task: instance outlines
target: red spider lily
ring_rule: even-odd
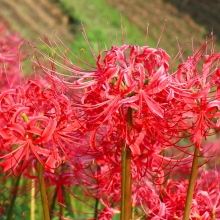
[[[74,176],[75,176],[73,170],[72,172],[67,170],[63,171],[59,171],[61,172],[55,174],[49,173],[44,173],[44,176],[47,181],[46,187],[55,186],[55,187],[52,192],[53,192],[53,194],[51,198],[53,198],[54,195],[57,194],[57,199],[58,203],[63,204],[65,204],[64,200],[65,198],[63,194],[63,190],[65,187],[69,187],[73,185],[74,184],[78,185],[78,183]]]
[[[170,211],[166,204],[162,202],[160,198],[157,190],[149,183],[145,182],[146,183],[141,184],[138,186],[134,187],[135,191],[133,195],[133,206],[137,208],[137,210],[141,211],[140,216],[142,216],[140,219],[166,219],[169,214]]]
[[[107,136],[108,142],[112,135],[114,142],[124,139],[131,150],[134,156],[141,155],[140,145],[144,138],[148,139],[148,134],[160,142],[167,142],[168,145],[172,145],[171,140],[178,136],[176,131],[181,128],[176,129],[177,124],[180,124],[181,118],[177,116],[179,114],[177,110],[170,111],[170,106],[177,107],[170,101],[174,101],[174,92],[175,82],[168,72],[168,66],[169,56],[161,49],[156,50],[152,48],[125,45],[120,47],[114,47],[109,51],[103,51],[99,56],[97,60],[97,70],[93,71],[84,71],[78,67],[70,64],[67,69],[76,74],[68,77],[76,80],[71,84],[66,82],[67,87],[76,91],[79,96],[81,95],[81,102],[76,105],[82,112],[78,120],[89,130],[93,130],[91,134],[90,143],[92,150],[99,149],[104,146],[97,146],[99,136],[100,128],[102,129],[102,134],[101,136]],[[133,110],[133,123],[131,132],[127,134],[127,110],[130,106]],[[50,76],[51,71],[41,66],[45,73],[54,81],[58,82],[60,79],[55,77],[60,73],[55,72]],[[181,106],[185,104],[181,98]],[[81,92],[85,87],[85,93]],[[106,57],[102,57],[106,52]],[[103,134],[105,128],[106,135]],[[138,133],[134,133],[137,128]],[[176,114],[176,119],[173,119]],[[59,74],[63,77],[66,76]]]
[[[181,83],[177,82],[175,78],[169,74],[168,70],[169,66],[169,57],[164,50],[144,47],[124,45],[120,47],[113,46],[111,50],[101,52],[97,59],[97,67],[92,70],[87,71],[68,62],[67,58],[56,55],[66,63],[62,67],[71,72],[71,76],[67,76],[46,68],[39,64],[42,69],[53,82],[61,84],[74,91],[74,97],[78,96],[74,104],[81,112],[76,118],[87,131],[92,131],[90,141],[91,150],[99,151],[101,147],[106,147],[100,145],[100,136],[107,137],[108,142],[112,135],[114,142],[124,139],[126,144],[131,150],[133,156],[141,156],[140,144],[143,143],[144,138],[148,139],[147,135],[151,136],[152,141],[157,140],[161,143],[166,143],[167,146],[176,143],[183,137],[182,134],[193,125],[186,124],[180,115],[186,112],[181,107],[186,104],[180,93],[188,95],[189,91],[181,87]],[[127,112],[128,108],[133,108],[133,122],[131,132],[127,133]],[[72,83],[58,79],[59,77],[68,78],[75,81]],[[59,64],[50,58],[50,61]]]
[[[122,150],[131,152],[130,165],[132,202],[135,212],[135,218],[156,220],[161,219],[181,219],[183,215],[188,185],[188,181],[184,180],[180,181],[166,180],[176,166],[181,174],[191,163],[192,154],[190,149],[193,144],[202,152],[205,138],[219,132],[220,89],[220,81],[219,54],[204,55],[203,51],[207,45],[207,41],[202,47],[185,61],[180,64],[175,72],[171,74],[169,64],[169,55],[162,49],[125,45],[104,50],[97,56],[92,52],[96,62],[95,68],[79,59],[82,64],[88,66],[89,70],[73,64],[64,53],[56,54],[65,64],[60,64],[51,57],[47,57],[50,61],[49,67],[45,67],[37,60],[38,64],[51,82],[44,80],[27,81],[24,86],[12,88],[16,83],[7,84],[12,89],[8,89],[4,80],[4,87],[0,93],[0,166],[5,173],[18,175],[30,165],[36,165],[36,160],[43,164],[46,187],[53,187],[51,197],[56,198],[61,207],[65,207],[64,189],[70,194],[87,205],[83,199],[79,199],[69,188],[74,185],[79,186],[84,197],[90,196],[100,200],[104,208],[99,214],[98,219],[111,219],[114,214],[122,212],[121,199],[123,182],[122,177]],[[219,174],[208,171],[198,180],[195,187],[190,215],[190,220],[203,219],[220,219]],[[11,77],[10,72],[14,73],[16,79],[19,66],[15,55],[18,51],[19,40],[11,36],[6,39],[6,45],[0,48],[0,59],[1,73]],[[57,71],[55,64],[71,74],[66,75]],[[185,138],[192,142],[186,145],[179,142]],[[9,38],[15,43],[9,45]],[[206,156],[207,151],[200,156]]]
[[[81,139],[78,133],[75,136],[74,131],[78,129],[77,124],[73,119],[72,109],[69,103],[69,99],[63,95],[58,95],[54,90],[50,89],[44,88],[39,81],[30,81],[23,87],[4,91],[0,96],[1,127],[0,132],[2,146],[1,151],[1,166],[4,172],[10,171],[13,172],[20,169],[22,170],[30,155],[34,154],[35,156],[45,168],[47,170],[52,172],[61,165],[63,159],[71,158],[79,147],[78,143]],[[82,148],[80,151],[83,152]]]
[[[168,73],[169,61],[169,57],[164,50],[145,47],[123,45],[120,47],[112,47],[110,51],[105,51],[101,52],[97,59],[97,70],[86,71],[71,64],[64,58],[67,66],[63,67],[76,74],[75,75],[65,76],[54,71],[49,70],[39,64],[44,72],[48,75],[52,81],[59,82],[59,75],[63,77],[75,79],[73,83],[66,82],[62,80],[62,83],[78,94],[78,102],[73,104],[81,113],[75,116],[80,125],[81,123],[81,128],[89,132],[90,140],[90,147],[98,156],[104,154],[111,159],[111,153],[119,156],[116,160],[119,167],[120,165],[121,140],[124,140],[127,147],[131,149],[133,161],[142,161],[136,157],[144,155],[145,161],[146,171],[142,171],[143,164],[137,169],[140,173],[139,176],[146,174],[148,169],[154,172],[158,171],[160,178],[159,182],[163,183],[163,168],[170,169],[179,162],[173,158],[166,158],[160,155],[166,148],[172,146],[182,138],[182,134],[192,125],[186,126],[182,129],[184,121],[179,114],[181,108],[185,103],[183,98],[179,98],[178,102],[174,99],[175,93],[183,92],[187,94],[188,91],[176,88],[180,84]],[[127,111],[130,106],[133,110],[133,118],[132,129],[128,133],[127,120]],[[161,149],[153,153],[152,146],[160,145]],[[150,154],[152,159],[146,159]],[[176,158],[182,158],[179,154]],[[151,156],[154,155],[154,160]]]
[[[168,207],[170,207],[170,218],[177,218],[183,215],[186,196],[188,184],[189,183],[185,180],[181,181],[181,183],[179,182],[175,182],[171,180],[170,180],[167,182],[166,191],[163,191],[163,195],[162,198],[165,204],[167,204]]]
[[[169,206],[161,201],[158,191],[152,183],[146,178],[138,181],[133,180],[132,193],[132,203],[136,210],[135,219],[150,219],[165,219],[170,214],[170,210]],[[100,176],[98,179],[97,187],[96,188],[97,192],[96,196],[100,199],[101,203],[107,208],[101,212],[100,217],[106,216],[106,219],[117,213],[120,205],[120,192],[121,188],[120,183],[120,172],[117,173],[115,172],[111,174],[105,171],[100,171]],[[105,168],[108,169],[106,164]],[[87,187],[91,190],[89,186]],[[99,168],[102,170],[103,168]]]
[[[132,181],[134,186],[145,179],[150,179],[155,178],[158,184],[162,184],[166,175],[164,172],[165,168],[169,172],[179,161],[173,157],[166,157],[161,153],[178,141],[182,136],[178,133],[183,133],[180,126],[176,129],[177,125],[184,123],[179,116],[179,112],[174,110],[175,106],[174,91],[183,92],[179,89],[175,89],[177,86],[176,80],[168,73],[169,61],[169,57],[164,50],[145,47],[123,45],[120,47],[112,47],[110,51],[105,51],[101,52],[97,59],[97,69],[93,71],[86,71],[71,64],[64,67],[75,74],[67,77],[75,80],[72,84],[64,81],[60,82],[77,94],[78,98],[73,97],[73,105],[77,111],[75,117],[82,130],[87,132],[89,139],[84,141],[89,141],[90,148],[88,153],[94,151],[94,166],[91,164],[91,170],[87,172],[87,175],[95,180],[87,183],[87,187],[93,191],[95,197],[103,199],[108,204],[112,203],[115,207],[119,206],[121,191],[121,158],[122,140],[132,153],[131,164]],[[65,77],[64,75],[48,69],[39,64],[48,77],[55,83],[59,82],[59,77]],[[132,128],[129,130],[127,121],[129,108],[132,108]],[[154,216],[158,216],[162,219],[164,215],[163,206],[160,211],[154,209]],[[184,103],[182,98],[179,98],[179,110]],[[170,110],[170,105],[174,108]],[[106,207],[110,210],[110,205]],[[182,90],[186,93],[189,91]]]
[[[200,219],[217,219],[220,217],[219,206],[220,208],[219,183],[219,175],[217,172],[205,171],[197,181],[196,187],[194,192],[192,205],[190,215],[190,219],[194,220],[199,218]],[[175,219],[173,218],[181,219],[183,214],[186,196],[187,186],[187,180],[183,180],[178,182],[176,182],[169,180],[165,189],[162,190],[162,199],[168,208],[169,206],[170,213],[168,219]]]
[[[115,213],[112,209],[108,208],[105,208],[105,209],[101,211],[100,215],[98,216],[98,220],[111,220],[113,216]]]
[[[160,202],[160,198],[157,190],[153,191],[154,187],[163,183],[166,175],[169,175],[169,169],[170,171],[169,163],[167,163],[167,167],[163,167],[162,164],[164,164],[163,157],[160,153],[155,153],[155,157],[146,153],[139,157],[133,157],[131,162],[132,184],[132,203],[139,209],[148,216],[152,212],[151,216],[157,217],[163,219],[166,214],[169,210],[164,203]],[[116,152],[113,150],[106,153],[99,157],[95,157],[94,164],[90,164],[90,181],[88,178],[85,185],[93,197],[98,198],[103,202],[107,209],[112,209],[116,210],[120,208],[121,192],[121,156],[120,152]],[[141,193],[142,187],[145,191],[146,195]],[[168,174],[164,173],[168,170]],[[156,148],[156,143],[154,147]],[[153,181],[152,176],[154,179]]]
[[[61,214],[63,213],[56,213],[54,209],[57,201],[59,205],[61,211],[64,207],[68,208],[66,200],[66,191],[68,192],[70,187],[74,185],[79,185],[79,184],[76,178],[76,173],[72,167],[65,164],[64,164],[60,167],[61,168],[55,172],[57,173],[52,173],[44,172],[44,177],[46,181],[46,186],[47,188],[51,188],[50,192],[51,192],[48,198],[50,201],[50,212],[58,216],[62,217]]]
[[[52,62],[52,68],[43,66],[38,62],[43,71],[53,84],[63,86],[70,95],[74,111],[73,117],[76,122],[76,132],[71,133],[74,144],[84,139],[82,151],[74,147],[74,154],[72,158],[76,162],[76,155],[82,155],[89,160],[88,165],[81,160],[78,164],[78,170],[82,171],[89,178],[84,183],[94,197],[101,199],[105,205],[106,209],[102,214],[107,218],[113,214],[112,207],[119,209],[121,192],[121,177],[122,149],[131,153],[130,168],[133,196],[141,194],[146,195],[147,199],[142,201],[137,199],[133,202],[151,219],[172,219],[178,217],[182,217],[187,183],[182,183],[176,187],[179,194],[172,195],[178,200],[171,199],[172,187],[176,184],[171,184],[162,199],[156,193],[151,191],[145,184],[151,181],[156,185],[162,185],[175,166],[182,166],[189,163],[192,155],[190,147],[194,144],[198,149],[202,150],[202,141],[219,130],[219,63],[219,54],[202,55],[201,51],[207,44],[178,66],[177,71],[172,74],[169,73],[169,56],[163,49],[125,45],[118,47],[112,46],[110,50],[104,50],[97,57],[93,54],[96,61],[96,67],[92,67],[88,63],[89,71],[75,65],[63,55],[56,54],[65,64],[61,64],[50,57],[46,57]],[[57,72],[53,65],[57,65],[70,73],[69,75]],[[190,139],[192,143],[181,146],[180,141],[185,138]],[[199,213],[201,217],[206,218],[206,213]],[[199,71],[200,62],[203,62],[201,71]],[[177,208],[177,202],[181,202]],[[56,133],[54,129],[52,136]],[[171,208],[174,203],[175,208]],[[197,210],[193,214],[197,215]],[[153,199],[149,199],[152,195]]]
[[[219,93],[219,62],[220,54],[202,55],[201,56],[200,51],[208,45],[205,44],[198,52],[187,59],[187,61],[179,65],[178,70],[174,73],[176,78],[179,82],[184,84],[185,88],[187,88],[189,92],[187,96],[183,97],[185,104],[183,108],[185,112],[183,116],[189,118],[188,123],[193,125],[190,131],[192,136],[191,141],[202,151],[201,141],[209,135],[213,135],[213,131],[209,134],[210,129],[218,129],[219,121],[219,112],[220,108]],[[199,65],[202,65],[202,69],[203,70],[199,71]]]

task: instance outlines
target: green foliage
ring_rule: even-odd
[[[99,50],[103,50],[107,47],[109,49],[112,44],[116,46],[125,43],[133,44],[144,45],[146,37],[144,33],[133,24],[132,24],[125,18],[115,9],[109,6],[106,1],[100,0],[91,1],[83,0],[79,1],[75,0],[70,1],[68,0],[56,0],[60,5],[65,13],[69,13],[69,16],[73,18],[76,22],[76,33],[74,37],[73,43],[69,46],[72,51],[77,55],[81,55],[82,47],[91,62],[93,61],[92,57],[85,40],[81,32],[82,28],[81,21],[85,29],[88,39],[91,46],[97,54]],[[150,46],[155,46],[155,42],[149,36],[147,43]],[[121,29],[121,19],[123,27]],[[124,33],[122,35],[122,29]],[[62,36],[59,37],[62,39]]]

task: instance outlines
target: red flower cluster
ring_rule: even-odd
[[[175,167],[183,167],[191,162],[193,154],[190,146],[195,145],[202,153],[203,149],[203,140],[219,131],[220,101],[219,95],[220,81],[219,54],[203,55],[203,51],[207,46],[206,42],[202,47],[185,61],[180,64],[175,72],[171,72],[169,56],[163,49],[125,45],[118,47],[112,46],[110,50],[104,50],[97,57],[93,54],[96,60],[96,66],[87,70],[75,65],[65,56],[57,55],[66,65],[61,64],[49,57],[51,64],[48,68],[37,62],[50,81],[50,84],[44,80],[36,80],[28,81],[22,86],[2,90],[0,94],[0,166],[5,173],[19,175],[33,159],[38,160],[44,168],[44,177],[49,180],[46,186],[54,186],[60,203],[64,203],[62,187],[82,184],[87,190],[89,195],[99,199],[105,207],[98,219],[110,219],[115,213],[119,212],[121,199],[122,159],[124,150],[131,153],[132,204],[136,209],[137,218],[156,219],[173,219],[182,217],[186,192],[187,181],[176,182],[169,180],[165,190],[161,187]],[[207,190],[199,190],[195,192],[191,215],[191,220],[200,217],[204,219],[210,219],[212,215],[218,216],[218,202],[212,202],[217,192],[212,187]],[[62,67],[71,73],[67,75],[56,71],[55,65]],[[4,59],[0,63],[13,62],[4,55]],[[181,143],[185,139],[190,140],[188,144]],[[69,167],[60,166],[66,162]],[[203,199],[209,202],[201,205]],[[208,203],[213,205],[207,209]],[[63,87],[61,92],[58,86]],[[58,168],[59,174],[55,172]]]
[[[96,67],[91,67],[87,70],[74,65],[65,57],[59,57],[65,63],[65,67],[71,74],[65,75],[40,65],[43,71],[53,83],[65,86],[72,94],[72,106],[76,112],[76,118],[83,130],[87,132],[86,145],[90,147],[88,154],[93,155],[94,160],[89,169],[89,177],[94,176],[95,182],[87,183],[87,187],[93,191],[95,197],[102,198],[107,207],[111,209],[111,203],[116,209],[120,206],[121,186],[121,160],[123,147],[131,151],[131,157],[132,189],[133,195],[138,194],[142,187],[146,189],[151,181],[155,184],[162,184],[175,166],[183,166],[189,163],[192,153],[190,146],[194,145],[201,151],[203,150],[202,141],[208,136],[218,132],[220,103],[219,94],[219,58],[220,54],[203,55],[203,51],[209,43],[205,43],[200,49],[179,65],[175,72],[170,73],[169,62],[169,55],[162,49],[156,49],[145,46],[144,47],[125,45],[118,47],[114,46],[109,50],[102,51],[96,59]],[[151,210],[153,215],[162,217],[165,212],[165,206],[158,196],[153,196],[159,210],[155,211]],[[141,196],[136,196],[135,204],[146,213]],[[184,139],[190,139],[191,143],[183,146],[180,141]],[[60,64],[50,59],[55,64]]]
[[[201,175],[197,182],[194,192],[192,206],[190,215],[190,219],[194,220],[199,219],[207,220],[216,219],[220,219],[220,213],[219,209],[220,205],[219,186],[219,172],[205,171]],[[186,180],[175,182],[170,179],[167,183],[166,188],[161,191],[162,199],[166,206],[169,211],[169,216],[163,218],[166,219],[172,219],[172,217],[178,219],[182,219],[185,202],[188,183]]]
[[[12,172],[16,175],[23,170],[29,161],[30,156],[34,155],[37,160],[44,166],[45,170],[52,172],[60,166],[67,158],[70,162],[72,157],[76,155],[76,151],[79,147],[79,139],[74,133],[76,129],[76,123],[69,99],[65,95],[56,93],[55,90],[46,86],[42,86],[45,82],[34,80],[36,81],[28,81],[24,86],[15,88],[15,89],[6,90],[0,94],[0,128],[1,154],[0,158],[1,162],[0,166],[3,168],[3,172]]]

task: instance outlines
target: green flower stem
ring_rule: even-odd
[[[53,196],[52,201],[50,207],[50,216],[52,219],[53,211],[51,210],[54,210],[56,202],[56,199],[58,194],[58,190],[56,188],[56,191],[54,195]]]
[[[62,217],[64,214],[64,210],[62,205],[60,205],[60,209],[59,212],[60,218],[58,219],[62,220],[63,218]]]
[[[130,220],[131,214],[131,196],[132,192],[131,177],[131,153],[130,148],[126,149],[124,142],[123,140],[122,142],[122,171],[121,190],[121,220]],[[128,132],[131,132],[132,126],[132,110],[130,107],[128,110],[128,125],[127,123],[128,128]]]
[[[78,210],[78,205],[74,196],[73,197],[71,193],[66,194],[69,195],[69,199],[73,214],[73,219],[77,219],[77,218],[79,215],[77,211],[75,210]],[[76,185],[75,188],[74,186],[71,190],[74,192],[78,190]]]
[[[11,220],[12,218],[12,214],[13,214],[12,212],[14,205],[17,195],[18,188],[21,177],[21,175],[18,177],[17,177],[15,185],[13,192],[13,194],[10,204],[7,216],[7,219],[5,220]]]
[[[199,157],[199,153],[200,153],[198,148],[196,146],[195,148],[193,162],[192,164],[190,177],[189,182],[188,188],[186,201],[185,205],[184,212],[183,220],[189,220],[189,218],[192,202],[193,195],[195,183],[196,181],[198,165]]]
[[[44,220],[50,220],[49,207],[47,197],[45,184],[43,174],[43,168],[41,164],[39,162],[38,171],[38,175],[40,188],[41,196],[42,203],[44,216]]]
[[[124,187],[125,183],[125,169],[126,165],[125,167],[126,162],[125,164],[126,159],[125,146],[124,141],[122,141],[122,172],[121,176],[122,174],[121,181],[121,218],[119,219],[124,220],[124,214],[125,210],[124,212],[125,204],[124,205],[125,198],[125,185]]]
[[[42,207],[43,205],[44,220],[50,220],[49,206],[47,198],[45,184],[43,174],[43,168],[41,164],[39,162],[38,167],[38,174],[40,189],[41,193]],[[32,204],[31,202],[31,219],[34,218],[34,203]],[[28,122],[28,117],[25,113],[21,113],[22,117],[25,122]],[[38,128],[40,125],[41,121],[38,122]],[[37,137],[35,134],[33,139],[37,138]],[[32,209],[33,207],[33,211]]]
[[[64,214],[64,210],[63,205],[60,204],[60,208],[59,212],[60,216],[60,220],[64,219],[62,217]],[[61,187],[62,193],[64,197],[65,198],[64,192],[65,194],[63,184]]]
[[[98,212],[99,200],[97,197],[95,200],[95,209],[94,216],[94,220],[96,220],[98,216]]]
[[[31,181],[32,186],[31,191],[31,202],[30,207],[31,205],[30,216],[30,220],[35,220],[35,181],[33,178]]]
[[[131,220],[135,220],[135,205],[132,205],[131,216]]]
[[[216,217],[214,213],[212,213],[212,219],[216,219],[214,218]]]

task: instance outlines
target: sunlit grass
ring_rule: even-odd
[[[68,13],[78,21],[76,31],[73,42],[69,46],[72,51],[76,54],[79,55],[82,50],[83,49],[91,62],[92,59],[87,45],[85,40],[80,30],[82,29],[81,22],[85,29],[90,44],[93,50],[97,53],[101,50],[103,50],[107,47],[108,49],[112,45],[130,44],[145,45],[146,33],[136,27],[135,24],[131,24],[124,16],[121,16],[120,12],[115,9],[111,7],[105,1],[99,0],[91,1],[83,0],[79,1],[57,0],[62,6],[64,11]],[[151,46],[155,46],[156,42],[149,36],[147,41],[147,45]],[[59,37],[62,39],[62,36]],[[147,29],[147,22],[146,27]]]

